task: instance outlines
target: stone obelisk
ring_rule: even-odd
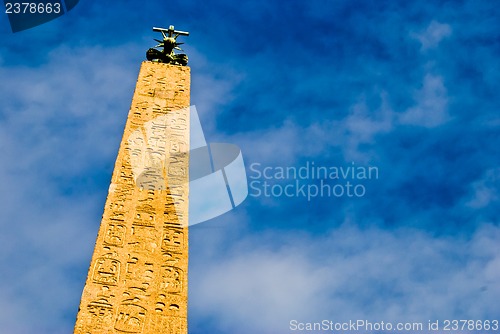
[[[146,61],[142,63],[113,174],[98,235],[77,317],[74,333],[82,334],[133,333],[156,334],[187,334],[188,208],[188,189],[190,77],[190,67],[158,62]]]

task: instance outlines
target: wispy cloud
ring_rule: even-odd
[[[466,205],[474,209],[483,208],[498,202],[500,198],[498,193],[500,180],[500,169],[496,168],[487,170],[483,178],[471,184],[471,189],[472,191],[471,196]]]
[[[436,48],[442,40],[452,35],[452,29],[450,25],[445,23],[441,23],[434,20],[427,26],[426,30],[416,33],[412,33],[411,36],[416,39],[421,43],[421,50],[424,52],[429,49]]]
[[[500,231],[496,226],[484,225],[470,238],[435,237],[424,232],[405,228],[392,231],[377,229],[364,230],[347,225],[319,237],[297,232],[273,232],[258,236],[247,236],[234,245],[221,244],[217,247],[220,253],[216,257],[205,258],[203,243],[194,246],[192,264],[191,296],[192,316],[213,320],[213,331],[224,333],[289,333],[289,321],[294,319],[304,322],[320,321],[324,319],[343,321],[362,319],[391,322],[440,320],[464,317],[493,317],[500,311],[494,297],[499,294],[500,251],[495,244],[500,236]],[[193,230],[193,234],[204,233],[205,238],[212,238],[211,233]]]
[[[399,121],[403,124],[407,124],[427,127],[430,128],[443,124],[449,120],[448,109],[448,101],[447,90],[440,75],[426,74],[423,80],[422,88],[415,93],[415,106],[413,106],[400,115]]]
[[[133,78],[137,69],[129,70],[125,59],[126,47],[120,50],[96,48],[74,48],[62,47],[54,51],[48,62],[37,67],[21,66],[0,69],[3,78],[10,78],[0,82],[0,93],[2,97],[2,120],[0,127],[2,161],[0,169],[2,213],[0,243],[2,247],[0,262],[2,269],[2,284],[0,288],[0,322],[4,331],[11,333],[65,333],[70,332],[94,243],[113,160],[117,150],[133,86]]]

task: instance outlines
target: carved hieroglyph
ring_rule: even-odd
[[[77,317],[74,333],[83,334],[131,333],[158,334],[187,334],[188,207],[188,191],[190,75],[190,68],[146,61],[142,64],[114,170],[97,239]]]

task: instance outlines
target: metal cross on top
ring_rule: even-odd
[[[189,32],[175,30],[173,25],[170,25],[168,29],[162,28],[153,27],[153,31],[162,33],[163,40],[154,39],[160,43],[154,47],[147,50],[146,56],[149,61],[159,62],[176,65],[186,66],[187,64],[188,58],[186,54],[176,54],[173,50],[183,50],[178,46],[184,43],[177,43],[177,37],[182,35],[183,36],[189,36]],[[159,50],[155,48],[162,48]]]
[[[189,36],[189,32],[175,30],[173,25],[170,25],[168,29],[162,28],[153,27],[153,31],[157,32],[161,32],[165,39],[167,37],[164,33],[168,33],[168,37],[174,37],[173,36],[173,34],[175,34],[177,35],[173,38],[176,38],[181,35],[185,36]]]

